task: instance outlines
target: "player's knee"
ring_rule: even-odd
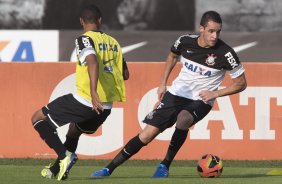
[[[176,124],[176,128],[180,129],[181,130],[189,130],[189,129],[193,124],[193,122],[189,122],[185,121],[187,122],[181,121],[183,122],[177,122]]]
[[[144,134],[140,133],[139,136],[140,140],[145,144],[146,144],[150,143],[153,139],[152,140],[151,136],[147,135],[143,133]]]
[[[184,110],[180,112],[177,118],[176,127],[179,129],[184,130],[188,130],[192,125],[193,127],[194,121],[194,119],[192,115],[187,111]]]
[[[80,131],[77,127],[75,123],[71,123],[70,122],[68,131],[67,133],[67,137],[78,139],[83,132]]]
[[[143,129],[144,130],[140,132],[139,137],[142,142],[147,145],[149,143],[160,133],[160,130],[156,127],[149,125],[148,125]]]

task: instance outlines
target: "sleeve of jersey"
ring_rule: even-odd
[[[245,72],[245,70],[242,64],[240,62],[239,65],[235,68],[229,72],[232,79],[235,78],[239,77],[241,75]]]
[[[232,79],[235,78],[239,77],[241,75],[245,72],[245,70],[242,64],[241,64],[237,55],[232,49],[231,51],[230,51],[225,54],[225,58],[227,59],[228,65],[229,71],[230,69],[229,73]]]
[[[171,48],[171,52],[172,52],[178,55],[181,55],[181,45],[182,47],[181,41],[182,39],[181,38],[183,37],[179,37],[172,46]]]
[[[81,65],[85,65],[86,64],[86,60],[85,59],[88,55],[92,54],[96,55],[94,44],[93,40],[88,36],[79,36],[81,37],[77,38],[75,42],[76,46],[76,51],[77,57]]]

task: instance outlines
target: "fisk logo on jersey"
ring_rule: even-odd
[[[225,54],[225,56],[233,69],[239,65],[237,64],[235,59],[231,53],[232,52],[229,52]]]
[[[76,48],[75,47],[76,53],[78,56],[81,52],[81,51],[79,47],[78,40],[76,38],[75,42]]]
[[[195,65],[192,63],[185,62],[184,65],[187,69],[195,73],[199,73],[197,74],[201,75],[210,77],[211,75],[211,71],[196,65]]]
[[[82,48],[81,49],[77,38],[75,41],[77,55],[79,55],[82,51],[83,48],[90,48],[94,48],[93,47],[90,42],[89,37],[82,37],[81,40],[83,45],[82,46],[84,47]]]
[[[82,37],[82,41],[84,45],[84,47],[88,48],[93,46],[90,44],[89,37]]]
[[[175,41],[174,46],[176,50],[181,42],[180,41],[180,39],[185,36],[187,35],[183,35],[181,36]]]
[[[177,49],[178,45],[182,42],[180,42],[180,37],[174,44],[175,49]]]

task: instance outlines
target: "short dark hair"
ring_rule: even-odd
[[[80,12],[80,18],[84,21],[88,23],[97,23],[98,21],[102,16],[102,14],[100,10],[96,5],[90,4],[91,5],[87,5],[82,8]]]
[[[222,20],[220,14],[218,12],[214,11],[209,11],[205,12],[202,16],[200,23],[201,26],[206,27],[209,21],[214,21],[214,22],[222,24]]]

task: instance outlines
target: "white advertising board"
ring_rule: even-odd
[[[59,31],[55,30],[46,31],[40,30],[0,30],[0,61],[3,62],[57,62],[59,58],[58,56],[59,50]]]

